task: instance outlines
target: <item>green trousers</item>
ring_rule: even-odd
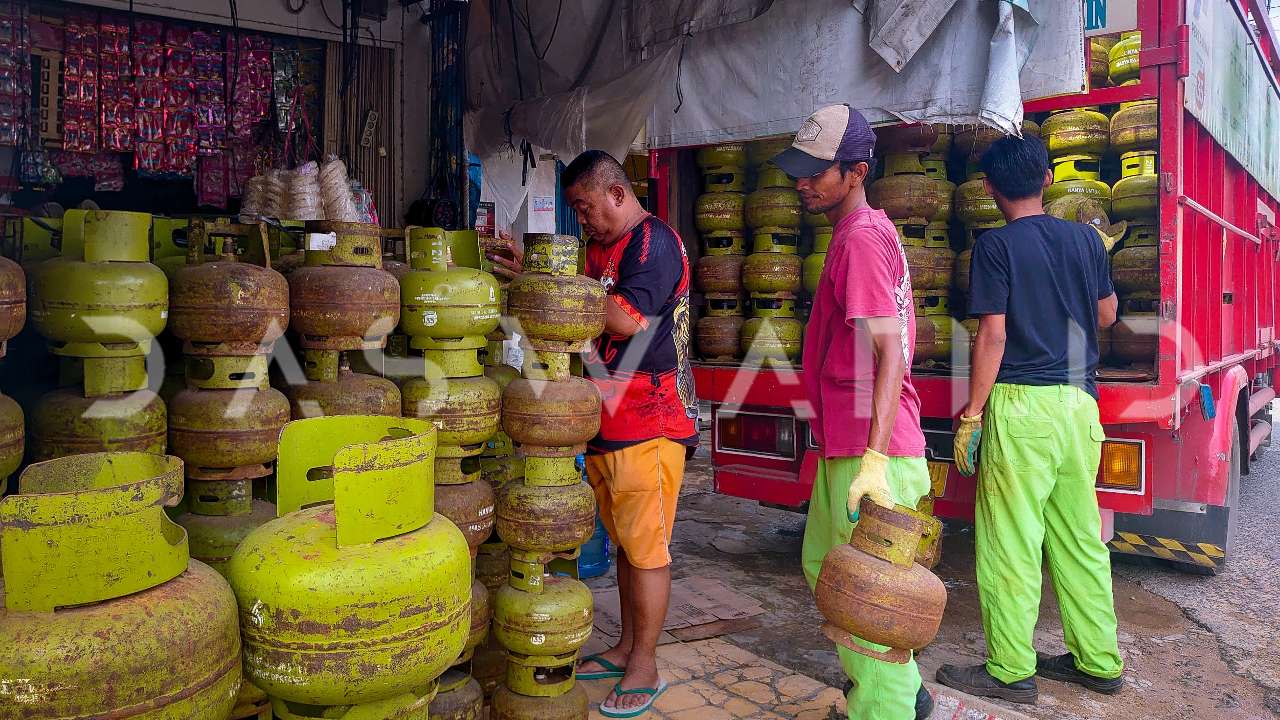
[[[988,651],[987,671],[1006,684],[1034,676],[1037,664],[1032,636],[1038,619],[1042,584],[1042,558],[1047,558],[1049,572],[1059,603],[1066,644],[1081,671],[1102,678],[1118,678],[1124,668],[1118,649],[1109,552],[1102,541],[1095,483],[1104,436],[1095,399],[1071,385],[1038,387],[997,383],[985,408],[976,507],[976,564],[982,616]]]
[[[914,720],[916,695],[921,685],[921,677],[914,659],[905,664],[886,663],[854,652],[843,647],[836,648],[843,669],[854,685],[847,698],[848,717],[857,720]],[[802,567],[811,591],[815,586],[823,559],[832,547],[848,542],[854,525],[847,517],[848,487],[860,468],[861,457],[820,459],[810,501],[802,551]],[[930,491],[930,479],[926,461],[922,458],[889,458],[888,482],[896,502],[913,508]],[[854,638],[857,642],[880,652],[889,648]]]

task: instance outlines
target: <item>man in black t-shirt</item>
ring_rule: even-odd
[[[955,458],[960,472],[972,476],[981,446],[975,521],[977,575],[988,654],[986,665],[941,667],[936,681],[968,693],[1033,704],[1038,696],[1034,675],[1078,684],[1108,694],[1121,690],[1123,663],[1119,656],[1109,554],[1101,538],[1101,524],[1094,487],[1104,434],[1099,418],[1095,377],[1098,358],[1097,329],[1115,323],[1117,301],[1110,281],[1108,255],[1094,229],[1044,214],[1041,193],[1051,181],[1046,150],[1039,139],[1007,137],[995,143],[981,158],[986,185],[1008,223],[981,236],[973,250],[969,312],[981,320],[972,360],[969,403],[963,412],[955,443]],[[1046,557],[1060,607],[1068,654],[1038,658],[1032,642],[1040,604],[1042,558]]]

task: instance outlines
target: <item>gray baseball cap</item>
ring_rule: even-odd
[[[868,161],[872,159],[876,142],[875,134],[865,117],[846,103],[821,108],[806,119],[794,138],[792,146],[773,158],[772,162],[793,178],[804,178],[819,175],[838,161]]]

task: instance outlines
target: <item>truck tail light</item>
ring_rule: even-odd
[[[728,413],[717,413],[715,435],[717,449],[723,452],[774,457],[794,460],[797,456],[796,422],[794,417],[780,415],[732,412]]]
[[[1102,443],[1101,465],[1096,487],[1104,490],[1141,491],[1143,487],[1144,472],[1142,443],[1133,441],[1109,440]]]

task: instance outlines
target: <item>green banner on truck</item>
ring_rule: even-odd
[[[1187,22],[1190,28],[1189,76],[1184,89],[1185,106],[1223,147],[1235,159],[1255,178],[1272,197],[1280,198],[1280,95],[1274,87],[1255,46],[1255,40],[1230,3],[1193,1],[1187,2]]]

